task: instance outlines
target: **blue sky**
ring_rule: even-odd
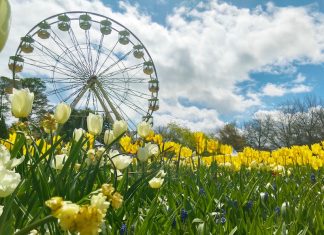
[[[81,10],[99,12],[112,18],[123,24],[139,37],[151,54],[157,69],[160,82],[160,110],[154,115],[155,125],[164,125],[172,121],[196,130],[212,131],[227,122],[236,121],[240,123],[250,119],[256,113],[275,111],[279,104],[288,99],[313,95],[323,98],[324,80],[324,1],[288,0],[283,1],[231,0],[227,1],[207,0],[200,1],[194,0],[139,0],[135,1],[81,0],[68,1],[60,0],[51,0],[47,1],[35,0],[26,1],[12,0],[13,15],[11,32],[6,48],[0,55],[0,64],[4,69],[9,57],[17,47],[20,38],[15,35],[21,35],[41,20],[51,15],[66,11]],[[21,16],[27,11],[33,12],[28,19]],[[9,72],[0,68],[1,73],[5,75]]]

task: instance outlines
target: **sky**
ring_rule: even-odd
[[[324,48],[324,0],[288,0],[284,1],[230,0],[226,1],[208,0],[199,1],[193,0],[139,0],[135,1],[87,0],[11,0],[12,13],[11,30],[6,46],[0,54],[0,75],[10,76],[7,66],[9,56],[14,54],[19,43],[19,39],[40,21],[52,15],[68,11],[81,10],[99,13],[110,17],[130,29],[143,43],[148,50],[155,64],[160,84],[159,98],[160,102],[160,109],[154,113],[154,125],[159,126],[174,122],[194,130],[212,132],[226,123],[234,121],[240,124],[250,119],[255,112],[267,112],[275,110],[278,105],[289,99],[313,95],[323,98],[324,80],[323,76]]]

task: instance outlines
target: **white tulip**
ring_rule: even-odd
[[[115,121],[113,125],[113,132],[114,136],[118,138],[120,136],[127,131],[128,127],[126,121],[122,120],[118,120],[120,121]]]
[[[128,167],[131,162],[132,162],[132,158],[130,156],[126,155],[120,155],[118,151],[117,150],[117,154],[114,154],[114,155],[111,159],[115,166],[118,170],[122,170]],[[109,154],[110,156],[112,155],[110,154]]]
[[[157,189],[161,187],[164,181],[164,179],[162,178],[155,177],[153,178],[149,181],[149,184],[151,188]]]
[[[32,109],[32,107],[34,99],[34,93],[30,92],[28,88],[24,89],[18,90],[17,89],[13,89],[13,94],[10,95],[9,98],[11,102],[11,110],[13,115],[17,118],[23,118],[28,117]]]
[[[104,142],[106,145],[110,145],[116,138],[115,139],[114,132],[111,130],[106,130],[104,136]]]
[[[54,113],[54,117],[56,121],[60,124],[64,124],[69,118],[71,113],[71,109],[70,105],[69,105],[65,103],[61,103],[57,105]]]
[[[0,166],[2,166],[7,169],[10,170],[12,169],[23,162],[25,158],[23,155],[21,158],[13,158],[11,159],[10,153],[8,149],[3,145],[0,144]]]
[[[51,163],[51,167],[57,170],[62,170],[64,165],[66,161],[68,156],[65,154],[59,154],[61,155],[56,155],[52,161]]]
[[[102,131],[103,123],[103,119],[101,115],[97,115],[90,113],[89,114],[87,118],[87,124],[88,132],[93,135],[100,135]]]
[[[0,188],[0,197],[6,197],[13,193],[13,192],[16,188],[20,182],[21,180],[20,174],[19,174],[11,169],[15,167],[24,161],[24,157],[19,158],[19,159],[10,157],[10,153],[6,147],[2,145],[0,145],[0,183],[1,181]]]
[[[149,157],[154,156],[152,155],[157,156],[159,152],[159,148],[158,145],[149,143],[146,143],[144,147],[139,147],[137,154],[138,159],[143,162],[147,161]]]
[[[137,125],[137,132],[140,137],[145,138],[149,135],[152,130],[153,132],[151,125],[147,122],[144,121],[142,122]]]
[[[13,171],[6,169],[4,166],[0,165],[0,183],[1,181],[0,190],[0,197],[6,197],[13,193],[16,188],[20,182],[21,180],[20,174],[16,173]]]
[[[139,147],[138,149],[137,156],[140,161],[143,162],[147,161],[150,156],[148,151],[147,148],[143,147]]]
[[[146,147],[148,151],[150,156],[155,155],[153,156],[157,156],[159,153],[159,148],[157,144],[146,143],[145,145],[145,149]]]
[[[80,140],[81,137],[85,134],[85,130],[81,129],[83,128],[77,128],[79,129],[74,129],[73,136],[73,137],[76,142]]]
[[[4,206],[0,205],[0,217],[2,215]]]

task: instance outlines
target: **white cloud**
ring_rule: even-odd
[[[269,83],[265,85],[262,90],[263,94],[263,95],[268,96],[281,96],[285,95],[287,91],[286,88],[281,85],[271,84],[273,83]]]
[[[174,120],[195,128],[212,128],[223,123],[219,119],[219,114],[234,115],[255,106],[261,105],[262,101],[259,95],[251,93],[244,95],[237,92],[237,83],[250,79],[249,72],[260,71],[278,73],[296,73],[296,64],[307,63],[321,63],[324,59],[324,15],[306,7],[277,7],[272,4],[268,4],[265,9],[258,7],[253,10],[241,9],[229,4],[212,0],[207,3],[200,3],[199,7],[191,9],[183,7],[175,9],[167,18],[167,26],[153,22],[149,15],[144,15],[134,6],[121,1],[120,6],[126,11],[122,13],[113,11],[98,0],[93,1],[83,0],[70,1],[56,0],[49,1],[35,0],[24,1],[12,0],[12,27],[7,46],[0,56],[0,73],[6,75],[10,73],[5,68],[10,55],[14,53],[19,41],[20,36],[25,34],[28,30],[43,19],[57,13],[79,9],[95,12],[99,12],[112,18],[123,24],[137,35],[148,49],[156,65],[160,81],[160,87],[161,109],[155,117],[155,124],[161,124]],[[296,86],[276,85],[269,83],[263,89],[264,95],[280,96],[284,94],[311,91],[310,87],[301,84]],[[178,97],[186,97],[193,107],[185,107],[179,103]],[[165,101],[172,100],[172,104]],[[27,18],[26,12],[30,13]]]
[[[288,84],[283,84],[277,85],[272,83],[268,83],[262,88],[262,92],[261,95],[266,96],[273,96],[271,97],[279,96],[277,97],[283,96],[290,93],[304,93],[312,91],[313,88],[309,86],[302,84],[297,84],[292,86]]]
[[[165,103],[162,100],[162,106],[164,107],[163,111],[158,111],[158,113],[155,117],[154,122],[158,125],[162,125],[160,126],[166,125],[171,122],[177,123],[183,126],[189,127],[192,130],[202,130],[207,132],[211,132],[215,130],[220,126],[224,125],[224,122],[219,119],[219,115],[216,110],[202,108],[202,110],[194,106],[186,107],[182,105],[177,102],[173,102]]]
[[[303,83],[306,79],[306,78],[303,74],[299,73],[298,72],[296,79],[292,82],[297,83]]]
[[[299,85],[292,87],[290,90],[291,93],[303,93],[310,92],[312,91],[312,87],[306,85],[300,84]]]

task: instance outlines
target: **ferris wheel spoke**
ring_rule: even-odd
[[[66,91],[71,90],[71,89],[77,87],[73,84],[71,85],[66,86],[51,90],[52,91],[47,92],[47,96],[48,94],[49,96],[55,94],[55,93],[58,94]]]
[[[62,102],[66,102],[77,94],[79,93],[80,95],[80,93],[83,89],[83,87],[80,87],[80,88],[76,90],[68,96],[62,100],[64,101]],[[71,101],[71,106],[72,108],[73,101],[76,99],[73,99],[72,103]],[[78,97],[77,95],[76,97]]]
[[[86,72],[84,65],[82,63],[82,59],[81,61],[78,57],[77,58],[71,50],[61,39],[51,28],[51,38],[55,43],[62,51],[63,53],[67,53],[66,54],[74,65],[75,65],[74,67],[79,69],[81,73],[85,74]],[[81,63],[83,66],[80,66]],[[52,35],[53,33],[54,37]],[[67,51],[68,53],[65,52]]]
[[[129,94],[133,96],[135,96],[139,98],[147,99],[151,98],[151,95],[149,95],[140,91],[127,87],[120,86],[115,84],[109,84],[111,88],[121,91],[127,92]]]
[[[76,85],[83,84],[83,82],[76,80],[77,81],[72,81],[71,78],[65,77],[66,78],[62,78],[54,77],[56,78],[48,77],[49,78],[45,77],[45,79],[43,76],[42,80],[45,82],[51,83],[64,84],[74,84]]]
[[[34,46],[37,50],[38,50],[46,55],[47,55],[55,61],[55,62],[60,64],[74,72],[76,74],[81,75],[80,71],[76,68],[74,64],[67,60],[63,57],[50,49],[36,40],[34,41],[38,44],[40,45],[38,46],[37,47],[35,43]],[[64,61],[65,63],[61,62]],[[75,70],[76,69],[78,70]]]
[[[45,70],[46,70],[57,73],[71,77],[76,79],[78,78],[74,76],[73,72],[67,69],[66,69],[59,67],[55,67],[54,65],[48,64],[44,62],[39,61],[25,56],[24,59],[25,59],[24,63],[29,65],[44,69]]]
[[[79,81],[71,81],[71,78],[60,78],[54,77],[56,78],[42,78],[42,80],[46,80],[44,81],[52,83],[65,84],[77,84],[75,85],[83,84],[83,80],[82,82],[78,80]]]
[[[120,115],[122,116],[123,120],[128,121],[132,123],[135,128],[136,126],[136,125],[126,113],[126,112],[122,110],[118,104],[116,103],[114,99],[112,99],[112,101],[115,106],[119,111]],[[128,118],[125,118],[126,117]]]
[[[84,63],[82,63],[85,67],[89,76],[91,75],[91,70],[88,63],[87,64],[87,59],[86,59],[84,54],[76,37],[72,27],[70,27],[69,34],[71,41],[81,61],[83,60]]]
[[[122,61],[132,52],[133,52],[134,49],[132,49],[129,51],[121,57],[115,62],[100,73],[99,74],[98,76],[100,77],[101,75],[106,73],[107,72],[115,66]]]
[[[98,70],[99,71],[95,71],[95,74],[98,75],[98,74],[101,70],[104,65],[110,57],[111,55],[118,43],[118,40],[117,40],[113,47],[108,54],[103,62]]]
[[[92,55],[92,51],[91,47],[90,38],[89,30],[85,30],[86,46],[87,48],[88,62],[90,69],[91,76],[94,72],[92,69],[93,67]]]
[[[128,67],[115,71],[112,72],[105,75],[107,77],[111,77],[115,75],[120,74],[131,71],[135,69],[137,69],[143,65],[143,63],[141,63]]]
[[[124,104],[138,113],[142,115],[142,113],[138,111],[140,110],[143,111],[145,113],[148,111],[146,110],[145,110],[141,107],[127,99],[124,98],[120,96],[121,95],[117,93],[113,90],[107,87],[105,88],[109,89],[112,93],[108,93],[112,96],[114,96],[114,98],[118,100],[122,103]],[[111,94],[114,93],[114,95]],[[134,108],[135,107],[137,108]]]
[[[24,63],[29,65],[34,66],[36,67],[50,72],[54,72],[53,67],[51,66],[37,65],[30,63],[27,61],[24,62]],[[59,73],[59,71],[55,71],[55,73],[60,74],[64,76],[72,77],[71,74],[68,74],[60,71]]]
[[[75,74],[73,70],[71,70],[68,68],[58,67],[60,66],[49,64],[51,62],[46,63],[44,60],[42,61],[37,60],[32,58],[28,56],[24,56],[25,61],[26,59],[32,61],[36,67],[37,65],[36,66],[37,62],[39,64],[46,67],[50,67],[53,68],[53,71],[57,70],[61,72],[64,72],[65,74],[70,73],[68,74],[71,74],[69,75],[74,77],[73,75]]]
[[[110,84],[121,83],[146,83],[150,80],[147,78],[139,78],[123,77],[108,77],[101,80],[103,81]]]
[[[101,37],[99,45],[97,50],[97,54],[93,70],[93,71],[95,74],[98,64],[101,53],[102,46],[104,37],[104,34],[101,34]]]

